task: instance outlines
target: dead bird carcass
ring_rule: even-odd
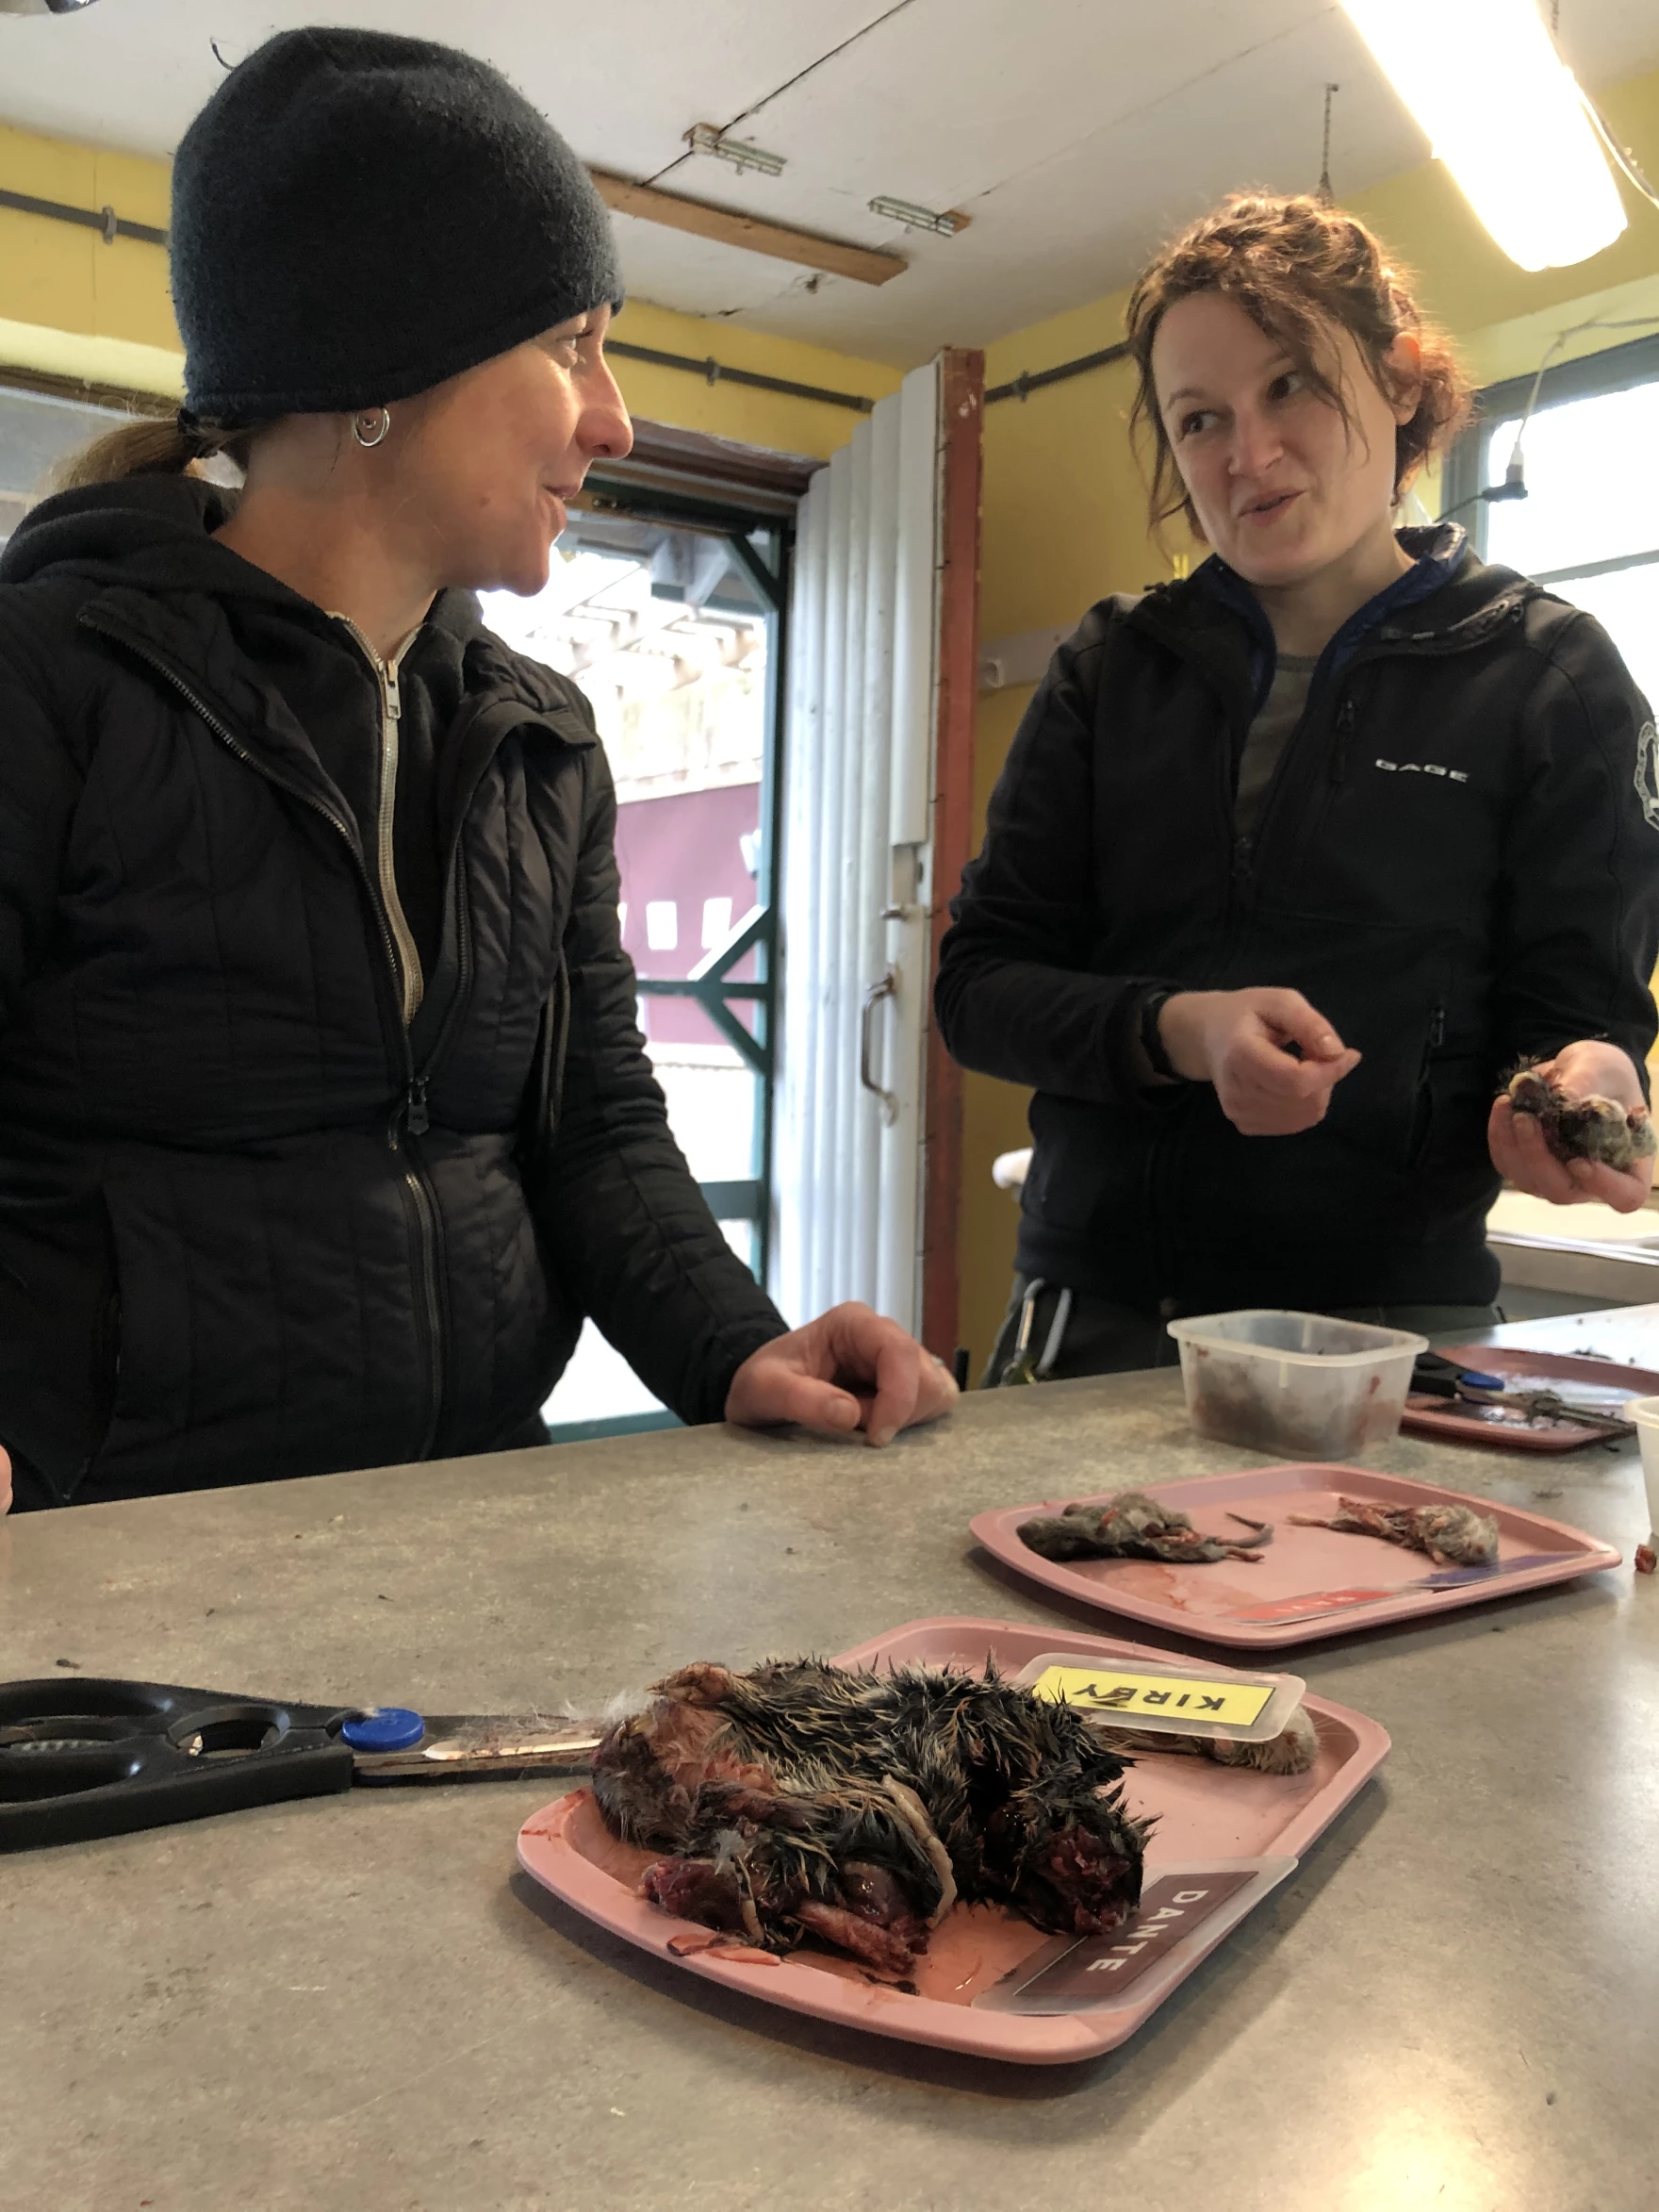
[[[913,1666],[880,1675],[805,1660],[769,1661],[746,1675],[714,1664],[691,1665],[654,1686],[650,1707],[609,1728],[593,1760],[595,1796],[611,1829],[626,1841],[666,1853],[643,1877],[644,1893],[664,1909],[783,1953],[811,1934],[885,1974],[905,1975],[955,1900],[1005,1905],[1047,1932],[1090,1936],[1122,1926],[1139,1904],[1147,1823],[1129,1816],[1123,1804],[1124,1760],[1099,1745],[1083,1715],[985,1675]]]
[[[1499,1560],[1500,1533],[1496,1518],[1457,1504],[1437,1502],[1419,1507],[1384,1505],[1376,1501],[1339,1496],[1335,1513],[1324,1515],[1292,1512],[1289,1517],[1292,1524],[1371,1537],[1426,1554],[1437,1566],[1492,1565]]]
[[[1525,1060],[1507,1081],[1503,1092],[1515,1113],[1536,1118],[1551,1152],[1564,1162],[1578,1159],[1602,1164],[1621,1172],[1655,1154],[1656,1141],[1652,1121],[1645,1106],[1626,1108],[1621,1102],[1590,1094],[1574,1099],[1540,1070],[1540,1064]]]
[[[1258,1560],[1262,1547],[1272,1541],[1272,1525],[1228,1512],[1225,1517],[1250,1532],[1248,1540],[1202,1534],[1185,1512],[1131,1489],[1096,1501],[1081,1501],[1066,1505],[1059,1515],[1041,1516],[1021,1524],[1017,1532],[1027,1547],[1054,1561],[1087,1558],[1140,1558],[1177,1564],[1214,1563],[1226,1560]]]

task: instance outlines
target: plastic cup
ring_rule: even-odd
[[[1653,1531],[1659,1531],[1659,1395],[1629,1400],[1623,1408],[1624,1417],[1636,1426],[1647,1493],[1650,1526],[1650,1543],[1654,1542]]]

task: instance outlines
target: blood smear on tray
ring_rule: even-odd
[[[1241,1622],[1263,1623],[1296,1620],[1354,1608],[1397,1595],[1396,1590],[1378,1588],[1350,1588],[1304,1593],[1237,1611],[1230,1616]]]

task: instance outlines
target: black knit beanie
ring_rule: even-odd
[[[491,66],[441,44],[353,29],[305,28],[274,36],[228,75],[185,134],[173,169],[171,256],[173,303],[185,344],[188,408],[206,421],[244,424],[293,412],[348,412],[397,402],[509,350],[559,322],[622,297],[608,214],[580,161],[539,112]]]

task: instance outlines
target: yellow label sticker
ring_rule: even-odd
[[[1090,1668],[1056,1665],[1047,1668],[1031,1687],[1033,1695],[1095,1711],[1110,1711],[1140,1719],[1159,1714],[1248,1726],[1258,1719],[1274,1694],[1273,1685],[1131,1673],[1113,1668]]]

